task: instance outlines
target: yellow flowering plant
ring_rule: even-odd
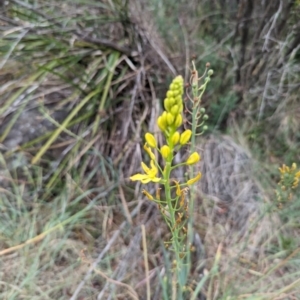
[[[205,128],[199,119],[204,116],[204,111],[200,107],[201,98],[213,72],[210,70],[205,72],[206,77],[203,84],[199,87],[198,83],[201,78],[198,78],[197,72],[193,63],[193,68],[190,85],[192,89],[192,97],[188,96],[192,104],[191,110],[184,106],[183,98],[184,90],[184,82],[182,76],[175,77],[169,87],[164,100],[164,110],[157,120],[157,124],[165,139],[165,143],[160,146],[152,133],[148,132],[145,135],[145,140],[144,149],[150,159],[150,168],[143,162],[141,162],[143,173],[139,173],[129,177],[133,181],[139,181],[144,184],[151,182],[157,183],[163,186],[163,193],[160,193],[161,189],[157,189],[155,196],[144,189],[143,194],[150,200],[155,202],[170,230],[172,236],[170,241],[165,242],[165,245],[174,252],[175,256],[174,263],[175,276],[172,283],[172,299],[182,299],[184,291],[186,291],[187,278],[190,266],[189,261],[189,251],[192,241],[192,215],[193,201],[187,201],[193,199],[191,193],[188,198],[188,191],[197,181],[201,179],[202,174],[198,172],[194,175],[193,166],[199,162],[201,158],[200,154],[195,149],[195,136],[202,133]],[[182,181],[171,179],[171,174],[174,169],[186,166],[191,168],[188,178]],[[179,164],[174,164],[174,157],[182,147],[190,145],[190,153],[187,159]],[[181,130],[184,118],[183,114],[184,110],[192,115],[191,128],[183,130]],[[162,159],[157,158],[153,152],[155,148],[160,155]],[[196,130],[202,125],[202,132]],[[159,161],[164,161],[161,166]]]
[[[297,169],[297,165],[298,164],[294,163],[290,167],[284,164],[279,168],[280,174],[280,180],[278,184],[278,188],[279,187],[276,191],[277,200],[278,208],[282,208],[285,203],[292,200],[295,190],[299,185],[300,181],[300,170]]]

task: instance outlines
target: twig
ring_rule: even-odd
[[[274,16],[273,19],[273,21],[270,28],[268,32],[265,36],[264,39],[265,37],[265,42],[262,49],[264,51],[268,51],[268,44],[270,37],[271,33],[273,30],[275,26],[277,20],[282,10],[282,0],[280,0],[280,4],[278,10]]]
[[[119,189],[119,193],[121,200],[124,210],[125,215],[129,224],[132,225],[133,223],[128,207],[125,197],[123,190],[120,184]]]
[[[99,275],[103,277],[108,281],[114,284],[125,287],[126,288],[129,290],[129,294],[131,295],[133,299],[138,300],[139,300],[137,293],[133,290],[133,288],[129,285],[113,279],[108,277],[106,274],[99,270],[100,269],[95,268],[94,271]]]

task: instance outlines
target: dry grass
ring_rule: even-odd
[[[138,170],[142,157],[142,139],[145,131],[156,132],[156,119],[160,111],[160,103],[169,79],[177,72],[188,73],[188,62],[194,49],[202,52],[197,59],[210,60],[214,64],[227,39],[211,41],[199,39],[200,29],[208,36],[211,31],[209,21],[218,11],[199,17],[196,2],[192,1],[187,5],[179,1],[173,8],[166,2],[155,1],[147,6],[142,1],[50,1],[28,1],[13,0],[3,6],[0,18],[2,32],[0,42],[1,61],[0,66],[0,205],[1,212],[0,257],[0,299],[149,299],[148,282],[151,288],[151,299],[167,299],[163,276],[170,276],[170,257],[164,252],[163,243],[169,235],[155,206],[142,198],[139,185],[132,186],[126,179]],[[277,167],[269,162],[263,163],[248,137],[249,128],[243,129],[234,111],[228,121],[232,134],[242,147],[229,138],[210,137],[199,144],[203,159],[203,177],[196,205],[194,272],[189,280],[193,289],[201,289],[201,299],[299,299],[299,242],[298,200],[281,212],[274,210],[272,189],[275,185],[271,177]],[[270,119],[275,120],[292,150],[297,148],[298,109],[296,101],[298,63],[280,66],[269,77],[259,71],[259,83],[255,93],[248,84],[239,109],[249,112],[245,107],[264,89],[271,87],[261,83],[267,78],[272,79],[272,90],[281,81],[280,92],[271,99],[266,96],[261,107],[262,113],[269,107],[278,107]],[[284,51],[274,52],[274,58],[267,61],[266,67],[283,59]],[[246,119],[246,126],[257,129],[252,112]],[[228,85],[234,66],[228,72],[223,84]],[[282,95],[286,97],[285,106],[276,104]],[[219,85],[216,75],[216,94],[225,88]],[[230,54],[239,53],[236,48],[229,48]],[[285,59],[289,60],[297,52],[291,52]],[[216,266],[216,253],[222,253],[220,258]],[[267,142],[273,137],[262,133]],[[208,94],[214,103],[214,95],[210,90]],[[222,61],[228,61],[228,57],[220,55]],[[224,65],[215,64],[216,71]],[[175,176],[183,177],[183,170]],[[272,160],[277,163],[279,154]],[[299,157],[297,153],[290,159]]]

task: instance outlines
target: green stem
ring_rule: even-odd
[[[178,296],[181,298],[183,287],[185,283],[181,280],[182,276],[178,276],[178,275],[183,267],[183,261],[181,257],[180,256],[181,251],[180,247],[179,234],[178,229],[176,225],[176,210],[173,206],[171,194],[170,177],[171,169],[172,171],[171,163],[173,159],[172,155],[166,162],[165,170],[164,174],[165,184],[165,191],[167,204],[169,209],[170,217],[171,224],[172,228],[170,228],[172,233],[172,242],[174,249],[176,257],[176,276],[178,280],[179,286],[179,291]]]

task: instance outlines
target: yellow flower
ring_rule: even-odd
[[[156,148],[157,144],[155,137],[150,133],[146,133],[145,136],[146,141],[150,147],[155,148]]]
[[[192,165],[196,163],[200,160],[200,156],[197,152],[193,152],[195,153],[192,153],[189,157],[186,162],[187,165]]]
[[[151,148],[148,147],[146,143],[144,146],[144,149],[148,154],[150,156],[151,160],[155,160],[155,156],[151,149]]]
[[[283,164],[281,168],[279,168],[279,170],[281,174],[288,173],[290,170],[290,168],[284,164]]]
[[[187,185],[191,185],[195,183],[196,182],[201,179],[202,175],[200,171],[195,177],[187,181]]]
[[[158,182],[162,179],[157,177],[156,177],[158,170],[156,166],[155,165],[153,160],[150,161],[151,168],[149,168],[142,162],[141,161],[141,165],[143,169],[146,174],[136,174],[130,177],[131,180],[134,181],[141,181],[142,183],[157,182]]]

